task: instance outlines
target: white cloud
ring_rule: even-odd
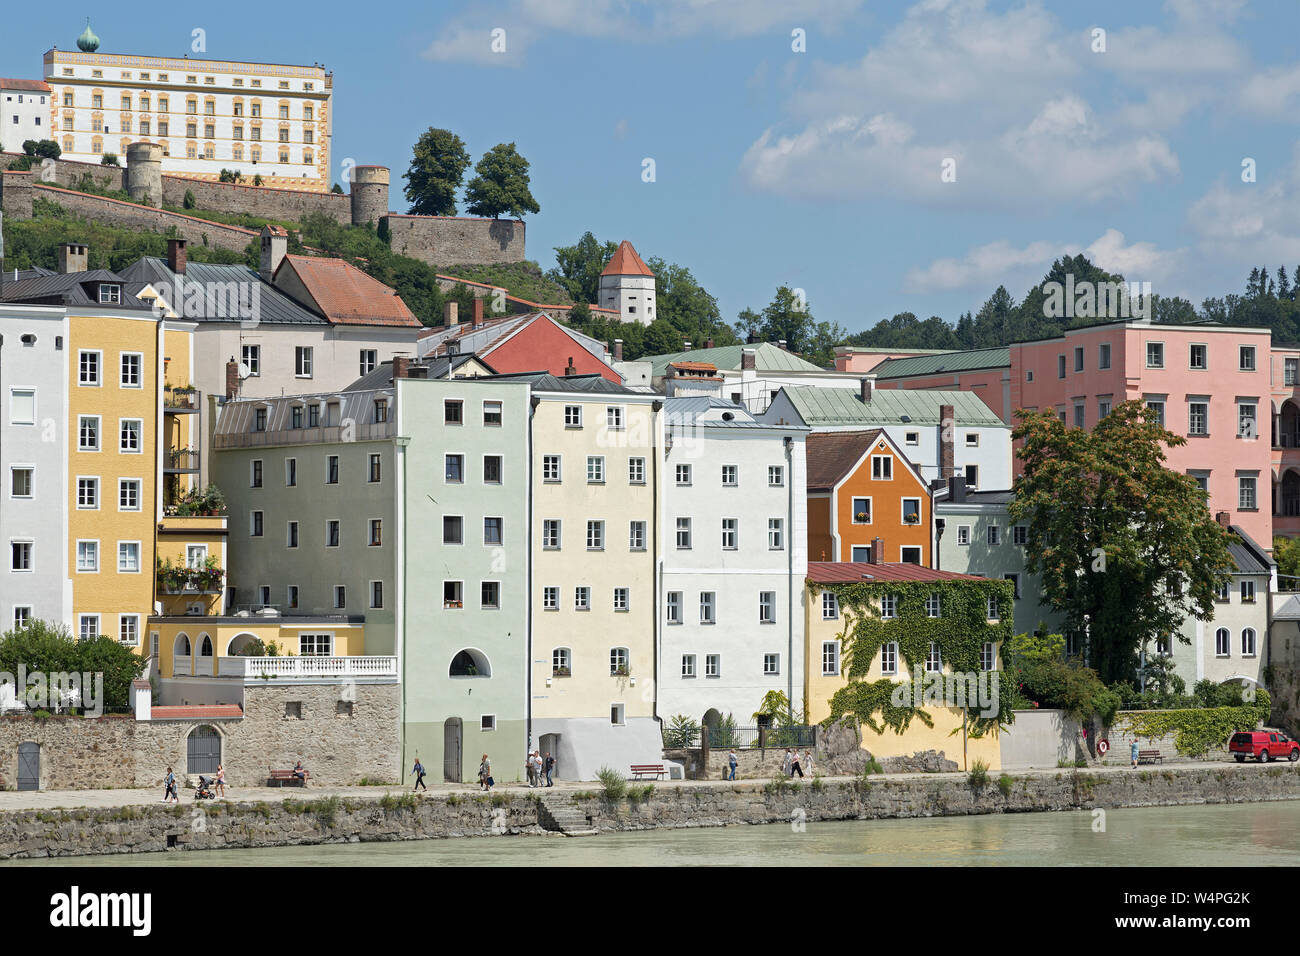
[[[1279,175],[1261,178],[1261,182],[1243,183],[1238,176],[1216,182],[1189,208],[1188,221],[1198,238],[1200,254],[1210,259],[1241,264],[1284,261],[1293,262],[1300,261],[1300,143],[1296,143],[1292,165]]]

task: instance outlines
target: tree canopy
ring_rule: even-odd
[[[466,209],[473,215],[496,218],[505,213],[520,219],[527,213],[537,214],[541,208],[530,192],[529,163],[517,150],[514,142],[495,146],[483,155],[475,167],[475,177],[469,181],[465,191]]]
[[[734,327],[736,335],[746,338],[753,333],[765,341],[774,342],[784,340],[787,348],[816,364],[829,367],[834,363],[833,347],[845,341],[846,331],[836,323],[816,321],[806,298],[786,285],[780,285],[777,289],[771,302],[759,314],[748,308],[742,310]]]
[[[414,145],[411,163],[403,177],[407,182],[404,191],[412,214],[424,215],[453,216],[457,213],[456,195],[470,162],[470,157],[461,138],[449,130],[431,127],[424,132]]]
[[[1047,603],[1064,614],[1066,631],[1079,638],[1088,662],[1107,684],[1132,678],[1140,650],[1177,634],[1186,617],[1212,618],[1215,592],[1233,567],[1227,548],[1229,533],[1215,522],[1208,507],[1208,497],[1192,477],[1164,467],[1165,447],[1178,447],[1187,441],[1159,425],[1157,413],[1132,400],[1119,404],[1091,430],[1067,427],[1054,412],[1019,411],[1012,438],[1024,444],[1019,453],[1024,472],[1014,481],[1010,520],[1027,525],[1026,570],[1040,576]]]

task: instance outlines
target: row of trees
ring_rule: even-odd
[[[416,140],[410,165],[403,177],[406,181],[405,194],[412,214],[446,216],[457,214],[456,196],[471,161],[465,145],[459,136],[447,129],[429,128]],[[513,142],[494,146],[484,154],[475,167],[475,175],[465,187],[465,209],[472,215],[495,218],[507,213],[515,218],[538,213],[541,208],[530,192],[529,162],[518,152]]]

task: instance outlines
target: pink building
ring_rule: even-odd
[[[850,346],[839,346],[834,349],[835,357],[835,370],[845,372],[866,373],[871,371],[884,361],[892,359],[926,355],[953,354],[947,350],[874,348]]]
[[[947,354],[890,361],[877,368],[877,387],[954,387],[974,391],[996,412],[1012,423],[1014,409],[1053,410],[1069,425],[1090,428],[1117,403],[1137,399],[1158,410],[1167,429],[1188,439],[1184,446],[1168,450],[1166,466],[1193,475],[1209,492],[1212,511],[1229,513],[1231,521],[1267,547],[1272,540],[1274,512],[1280,508],[1294,511],[1295,534],[1300,532],[1300,409],[1295,386],[1284,386],[1286,358],[1300,359],[1300,350],[1273,353],[1269,329],[1195,325],[1155,325],[1143,320],[1129,320],[1071,330],[1060,337],[971,352],[963,364]],[[1272,447],[1279,440],[1289,440],[1289,447]]]

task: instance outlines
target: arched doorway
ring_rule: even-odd
[[[543,758],[548,754],[555,759],[555,768],[552,774],[552,780],[561,779],[562,768],[559,762],[559,751],[561,735],[557,733],[549,733],[540,735],[539,742],[539,748]]]
[[[22,791],[30,791],[39,790],[40,772],[40,744],[33,742],[25,742],[18,745],[18,755],[17,790]]]
[[[453,657],[449,669],[449,676],[454,678],[459,677],[491,677],[491,665],[486,655],[476,649],[468,648],[460,651]]]
[[[221,738],[219,732],[210,725],[200,725],[191,731],[187,739],[187,774],[213,775],[221,763]]]
[[[444,761],[444,782],[462,783],[462,750],[463,744],[462,721],[458,716],[447,719],[444,723],[444,743],[443,747]]]
[[[1295,402],[1289,399],[1282,404],[1278,417],[1277,434],[1274,444],[1283,447],[1300,447],[1300,409]]]
[[[255,647],[260,641],[256,636],[250,633],[244,632],[234,636],[228,644],[225,652],[225,656],[246,656],[250,647]]]
[[[702,743],[707,740],[711,746],[716,736],[716,732],[722,723],[722,717],[719,711],[715,708],[711,708],[704,713],[701,723],[702,725],[701,731]]]
[[[190,640],[187,634],[182,632],[177,634],[173,644],[172,662],[172,676],[189,676],[192,672],[192,649]]]

